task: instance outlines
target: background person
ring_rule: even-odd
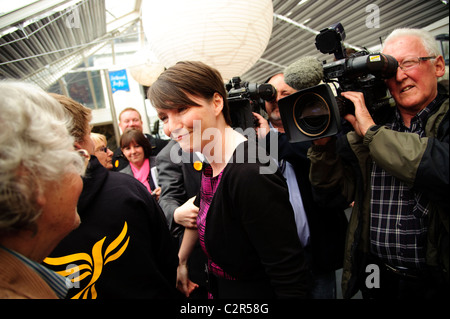
[[[123,134],[126,130],[131,129],[135,129],[139,130],[143,132],[143,126],[142,118],[139,112],[135,108],[129,107],[121,111],[119,115],[119,122],[118,124]],[[165,140],[158,138],[156,138],[151,135],[144,133],[145,136],[148,140],[151,146],[151,151],[150,156],[156,156],[167,144],[169,140]],[[114,151],[113,158],[113,171],[120,171],[128,165],[128,162],[126,158],[119,147]]]
[[[296,233],[294,216],[288,197],[286,184],[280,172],[269,174],[261,174],[261,168],[271,165],[270,159],[263,164],[257,156],[255,143],[250,143],[243,135],[232,129],[224,83],[218,71],[200,62],[185,61],[177,63],[162,73],[149,89],[148,95],[160,118],[164,123],[165,134],[178,142],[185,152],[201,151],[208,163],[203,170],[201,189],[198,197],[199,207],[197,222],[197,230],[185,229],[183,240],[179,251],[178,286],[187,296],[197,286],[188,280],[186,262],[198,238],[208,260],[210,291],[214,298],[295,298],[306,297],[308,288],[308,276],[301,244]],[[199,123],[200,131],[193,127]]]
[[[77,202],[83,187],[80,175],[84,173],[84,161],[73,147],[73,139],[65,126],[70,120],[64,113],[57,102],[40,89],[30,84],[3,80],[0,84],[0,121],[2,128],[0,132],[0,215],[0,298],[16,298],[39,299],[64,298],[67,293],[65,278],[48,269],[40,264],[63,238],[80,224],[80,218],[77,212]]]
[[[395,76],[385,81],[396,104],[395,113],[387,123],[375,123],[365,105],[363,94],[358,92],[342,92],[343,96],[355,104],[355,115],[345,115],[355,130],[340,138],[325,138],[315,141],[309,152],[312,164],[311,171],[311,180],[317,191],[325,194],[333,190],[339,190],[343,199],[349,202],[355,200],[350,221],[345,254],[342,285],[344,298],[349,298],[360,288],[364,298],[408,299],[423,298],[449,298],[448,269],[449,251],[448,247],[449,177],[449,163],[448,95],[438,94],[437,79],[445,74],[445,64],[433,36],[426,31],[418,29],[399,29],[393,31],[385,40],[383,53],[394,56],[400,65]],[[367,264],[377,264],[380,270],[380,289],[370,289],[365,284],[365,269]]]
[[[181,236],[184,227],[196,227],[196,220],[198,212],[198,207],[193,204],[194,197],[198,194],[200,187],[201,175],[203,160],[197,152],[190,153],[183,151],[178,143],[174,140],[170,140],[168,144],[156,157],[156,164],[158,171],[158,180],[161,187],[161,194],[159,203],[165,214],[169,224],[169,229],[174,237],[181,242]]]
[[[68,298],[79,299],[156,299],[179,298],[179,294],[174,286],[178,261],[176,248],[169,233],[164,215],[156,201],[139,181],[126,174],[110,171],[100,164],[94,154],[94,145],[90,137],[91,110],[69,98],[58,94],[50,94],[61,103],[60,107],[73,117],[73,124],[70,131],[75,138],[74,147],[88,150],[91,155],[85,178],[83,179],[84,187],[77,206],[82,222],[79,227],[63,239],[44,262],[55,271],[62,271],[75,281],[68,294]],[[68,268],[72,273],[64,271]]]
[[[307,156],[308,149],[311,145],[311,141],[296,143],[289,143],[284,128],[278,106],[278,100],[296,92],[296,90],[285,83],[283,74],[279,73],[271,77],[267,82],[275,87],[277,91],[277,97],[275,101],[264,103],[269,119],[270,127],[262,116],[256,113],[253,114],[258,118],[260,125],[257,129],[260,137],[265,138],[261,141],[267,145],[265,149],[270,149],[269,143],[272,139],[276,139],[278,147],[278,156],[277,161],[283,174],[287,181],[290,197],[290,201],[294,209],[298,235],[305,248],[306,254],[311,265],[313,280],[311,291],[311,299],[336,299],[336,270],[342,268],[347,222],[344,210],[347,205],[338,206],[317,202],[314,198],[311,184],[309,180],[310,162]],[[266,136],[261,136],[262,131],[270,133]]]
[[[94,149],[94,154],[102,165],[109,170],[111,170],[113,166],[112,163],[112,159],[113,153],[107,146],[107,141],[106,137],[102,134],[91,132],[90,135],[91,138],[94,143],[95,148]]]
[[[150,157],[151,151],[151,146],[144,134],[140,130],[134,129],[129,129],[121,136],[120,143],[122,152],[128,161],[128,165],[119,172],[128,174],[135,177],[137,179],[144,185],[151,194],[155,196],[156,200],[158,200],[162,189],[156,184],[156,181],[152,175],[151,168],[156,167],[155,159]]]

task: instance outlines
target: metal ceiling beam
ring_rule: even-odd
[[[116,36],[125,31],[127,26],[139,20],[139,15],[135,12],[126,15],[122,18],[115,20],[108,24],[108,32],[104,35],[90,42],[60,59],[38,70],[32,74],[24,78],[24,80],[33,82],[46,89],[80,63],[84,61],[84,59],[92,55],[109,43]]]
[[[139,12],[134,11],[121,17],[115,20],[114,20],[107,24],[107,32],[110,33],[110,32],[118,30],[122,28],[125,28],[129,25],[139,20],[140,16]]]
[[[63,5],[71,2],[75,3],[78,1],[70,0],[41,0],[3,15],[0,20],[0,34],[4,31],[14,26],[19,25],[27,21],[49,12]]]
[[[25,77],[22,79],[25,81],[33,82],[45,90],[47,89],[55,82],[67,73],[73,68],[83,62],[85,58],[86,58],[92,55],[107,44],[109,40],[105,40],[95,44],[91,45],[76,51],[71,54],[53,62],[52,64],[48,65]]]

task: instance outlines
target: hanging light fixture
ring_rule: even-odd
[[[137,51],[131,58],[132,64],[129,68],[129,71],[133,79],[142,85],[147,86],[151,86],[153,83],[164,70],[164,66],[159,62],[155,56],[148,47],[144,47]]]
[[[185,0],[165,0],[161,1],[142,1],[142,21],[147,42],[159,61],[167,68],[179,61],[186,60],[201,61],[218,69],[225,81],[234,76],[239,76],[249,70],[262,55],[268,43],[272,31],[273,17],[273,9],[272,0],[197,0],[193,1]]]

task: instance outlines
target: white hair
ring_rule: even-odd
[[[420,39],[425,49],[430,56],[438,56],[442,54],[438,46],[437,42],[434,37],[431,33],[423,29],[411,28],[398,28],[391,32],[385,40],[383,45],[383,49],[390,41],[400,38],[398,37],[412,36],[416,37]]]
[[[0,82],[0,235],[23,229],[34,229],[36,220],[41,212],[36,203],[37,196],[42,193],[48,183],[59,183],[68,172],[83,174],[84,162],[80,155],[73,148],[74,139],[69,133],[67,128],[70,121],[62,106],[46,92],[34,85],[22,82],[8,80]]]

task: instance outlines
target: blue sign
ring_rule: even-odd
[[[129,86],[129,84],[126,71],[124,68],[123,70],[121,70],[109,72],[109,76],[112,90],[112,94],[113,93],[119,90],[130,91]]]

